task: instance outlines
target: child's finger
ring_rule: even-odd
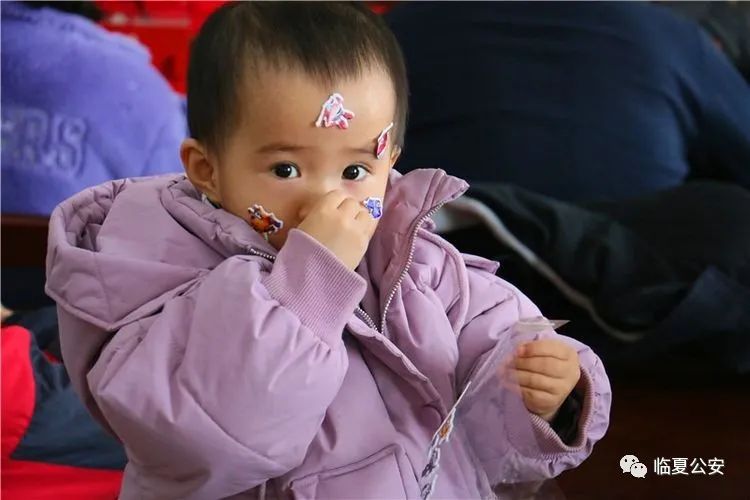
[[[325,209],[336,209],[343,201],[349,197],[347,193],[340,189],[330,191],[324,195],[303,205],[299,210],[299,218],[303,220],[308,217],[310,213],[319,211]]]
[[[369,235],[374,234],[379,220],[372,217],[371,213],[367,209],[362,208],[358,214],[356,215],[355,219],[366,227]]]
[[[354,199],[350,197],[347,197],[341,200],[337,208],[339,211],[346,215],[347,220],[350,217],[355,218],[357,214],[361,211],[361,205]]]
[[[506,373],[515,366],[515,356],[507,356],[498,364],[497,369],[498,374],[502,375]]]
[[[557,397],[547,392],[528,388],[521,388],[522,394],[524,402],[529,409],[535,411],[542,411],[556,407]]]
[[[545,356],[549,356],[557,358],[561,360],[566,361],[570,359],[571,355],[569,346],[562,341],[554,339],[544,339],[526,343],[520,346],[517,350],[517,354],[522,357]]]
[[[537,356],[533,357],[517,357],[514,364],[515,368],[522,370],[543,374],[550,377],[559,378],[563,378],[567,375],[569,362],[563,361],[557,358],[549,356]]]
[[[555,395],[558,393],[558,379],[551,378],[539,373],[530,372],[522,370],[514,370],[513,376],[517,381],[518,385],[523,389],[531,389],[546,392]]]
[[[514,392],[512,393],[520,394],[520,387],[514,371],[515,371],[514,367],[513,358],[509,358],[502,361],[498,366],[496,370],[496,377],[499,387]]]
[[[507,377],[499,379],[499,387],[503,389],[507,390],[515,394],[521,394],[521,386],[514,379]]]

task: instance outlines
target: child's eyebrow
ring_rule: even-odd
[[[280,143],[271,143],[260,147],[257,151],[258,153],[281,152],[294,152],[306,150],[311,148],[310,146],[306,146],[284,143]],[[373,154],[373,147],[370,145],[360,147],[347,147],[345,151],[353,153]]]
[[[348,152],[356,153],[369,154],[371,155],[374,154],[374,148],[371,144],[367,146],[361,147],[352,147],[346,148]]]
[[[310,147],[306,146],[297,145],[284,143],[271,143],[261,147],[256,151],[259,153],[278,152],[292,152],[310,149]]]

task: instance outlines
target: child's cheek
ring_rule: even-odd
[[[288,234],[289,228],[285,227],[280,231],[274,234],[270,235],[268,241],[276,250],[280,250],[283,246],[286,241]]]

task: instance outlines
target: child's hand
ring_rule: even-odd
[[[520,387],[523,400],[528,410],[549,422],[554,418],[558,410],[580,379],[580,367],[577,353],[575,349],[563,341],[552,339],[545,339],[527,343],[520,346],[514,359],[512,372]]]
[[[377,225],[376,221],[360,202],[350,197],[344,192],[340,190],[334,190],[321,197],[312,206],[303,208],[300,214],[303,220],[297,228],[305,232],[336,255],[342,263],[353,271],[362,259]]]

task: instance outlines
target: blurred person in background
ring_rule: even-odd
[[[2,214],[49,215],[57,204],[85,187],[112,179],[180,171],[179,147],[187,132],[182,99],[151,64],[149,52],[134,39],[109,32],[96,24],[101,14],[93,2],[2,2]]]
[[[750,84],[750,2],[729,1],[673,1],[659,2],[659,4],[699,23]]]
[[[468,195],[482,202],[487,210],[478,229],[466,222],[447,238],[462,251],[502,261],[502,274],[528,292],[547,314],[575,320],[571,334],[595,347],[610,367],[616,361],[631,370],[649,365],[644,360],[668,354],[678,356],[677,346],[700,345],[699,363],[680,356],[680,366],[750,371],[749,314],[750,284],[750,89],[737,68],[743,68],[743,42],[747,37],[747,8],[741,4],[712,4],[689,14],[701,24],[662,6],[643,2],[410,2],[396,5],[386,16],[403,48],[409,73],[411,117],[399,169],[438,167],[472,182]],[[553,269],[558,280],[539,270],[538,261]],[[501,232],[491,216],[502,222],[516,243]]]
[[[646,195],[680,185],[690,178],[708,178],[736,183],[750,189],[750,89],[738,71],[697,23],[682,18],[663,7],[640,2],[550,2],[426,3],[416,2],[396,6],[386,17],[404,49],[411,86],[410,106],[413,112],[406,135],[408,145],[399,164],[403,172],[422,167],[439,167],[472,181],[508,183],[562,200],[577,201],[621,200]]]

